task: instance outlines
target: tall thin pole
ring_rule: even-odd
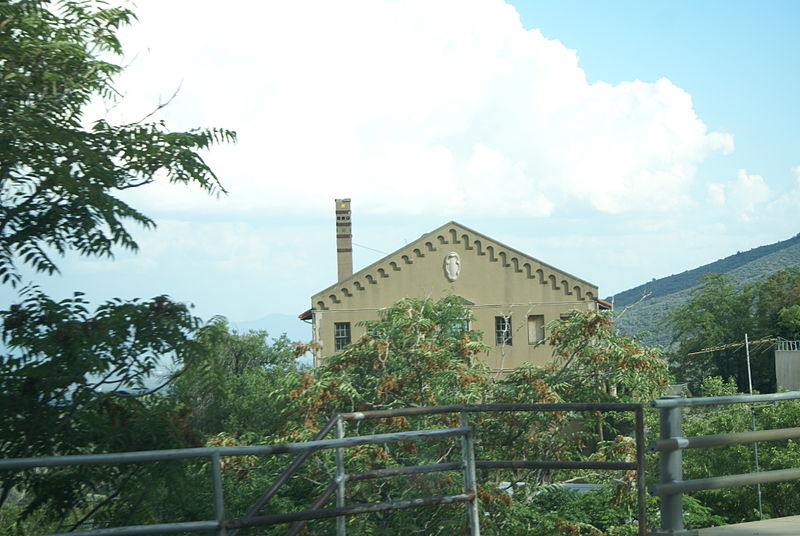
[[[345,490],[346,475],[344,465],[344,455],[343,448],[337,448],[335,453],[336,471],[335,477],[337,483],[336,506],[341,507],[345,506],[346,498],[346,488]],[[336,532],[337,536],[346,536],[346,519],[343,515],[336,518]],[[337,415],[337,419],[335,432],[335,436],[338,440],[344,438],[345,433],[344,426],[344,422],[341,415]]]
[[[753,395],[753,389],[751,368],[748,333],[745,333],[745,344],[747,365],[749,388],[750,395]],[[763,510],[762,501],[761,484],[757,483],[757,494],[760,520],[763,520]],[[756,472],[760,472],[759,455],[757,441],[753,445]],[[756,431],[755,409],[751,405],[751,423],[752,431]]]

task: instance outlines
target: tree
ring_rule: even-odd
[[[752,297],[756,328],[756,337],[778,336],[786,339],[795,340],[800,339],[800,268],[790,268],[778,272],[763,280],[752,285]]]
[[[679,379],[689,382],[696,389],[705,377],[714,375],[736,379],[740,392],[749,390],[746,351],[744,345],[744,335],[748,333],[750,341],[780,337],[791,339],[800,338],[800,269],[790,268],[775,273],[764,279],[737,289],[731,280],[724,275],[710,274],[701,279],[701,284],[690,293],[690,300],[670,313],[667,320],[674,330],[677,350],[670,363]],[[772,344],[750,346],[750,358],[754,388],[764,392],[773,392],[776,386]],[[722,346],[721,348],[701,353],[694,352]]]
[[[379,320],[363,322],[368,332],[363,338],[348,345],[341,353],[325,358],[313,375],[314,381],[303,394],[306,403],[302,409],[307,419],[325,421],[332,411],[355,411],[447,403],[462,403],[481,400],[485,394],[483,372],[486,368],[475,357],[485,349],[479,333],[464,328],[471,316],[458,296],[449,296],[435,302],[429,298],[404,298],[382,311]],[[462,389],[454,390],[452,385],[458,385]]]
[[[462,329],[469,312],[456,296],[437,301],[405,298],[382,312],[380,320],[365,323],[368,333],[338,354],[324,359],[318,369],[303,376],[298,388],[287,394],[294,402],[285,415],[290,440],[306,439],[336,411],[361,411],[411,406],[474,403],[612,401],[639,401],[658,396],[668,382],[667,365],[656,350],[642,347],[630,339],[614,334],[608,313],[579,312],[547,326],[555,362],[544,367],[524,366],[497,380],[480,360],[480,335]],[[634,460],[632,427],[629,417],[605,420],[587,414],[584,426],[578,416],[564,412],[482,413],[469,417],[476,430],[476,458],[483,460],[557,460],[594,458],[605,460]],[[562,479],[576,478],[576,473],[526,469],[497,471],[481,475],[480,492],[486,533],[505,534],[536,530],[550,534],[557,525],[573,531],[590,524],[574,525],[566,509],[548,517],[548,525],[541,526],[540,494]],[[360,447],[346,452],[347,471],[355,472],[395,466],[457,461],[457,446],[452,442]],[[461,489],[460,475],[450,475],[434,478],[409,477],[389,483],[361,482],[348,485],[348,494],[364,502],[449,493]],[[595,524],[600,527],[616,525],[614,534],[628,534],[624,528],[635,500],[631,475],[608,475],[591,477],[609,485],[606,495],[617,497],[617,510]],[[352,434],[369,434],[415,428],[453,426],[458,417],[443,415],[348,422]],[[392,533],[393,528],[416,526],[414,511],[370,518],[353,518],[349,523],[363,533]],[[454,534],[462,530],[462,510],[440,510],[425,515],[425,534]],[[330,481],[331,459],[322,459],[308,468],[305,485]],[[513,497],[504,488],[511,482]]]
[[[195,185],[212,194],[225,191],[199,153],[216,142],[235,141],[235,133],[220,129],[201,129],[172,133],[163,122],[145,120],[115,126],[100,118],[87,126],[83,111],[92,98],[114,99],[113,78],[122,68],[111,60],[122,54],[116,31],[136,18],[130,10],[87,0],[21,0],[0,2],[0,256],[0,284],[19,288],[23,265],[50,276],[59,271],[55,258],[70,252],[91,256],[112,256],[115,248],[137,249],[127,225],[133,223],[152,229],[155,222],[117,197],[120,191],[164,180]],[[0,454],[6,458],[153,448],[182,444],[180,429],[158,399],[141,392],[160,359],[171,357],[184,364],[198,355],[192,336],[200,324],[185,305],[161,296],[148,300],[111,300],[90,313],[90,304],[80,293],[57,302],[30,284],[21,290],[17,303],[0,312],[4,348],[0,364]],[[7,500],[13,488],[35,492],[27,512],[40,508],[64,522],[68,513],[84,505],[89,490],[114,498],[135,477],[111,470],[84,472],[84,478],[66,478],[58,485],[42,481],[43,475],[35,472],[4,472],[0,477],[0,506]],[[58,480],[60,472],[50,471],[47,476]]]
[[[631,338],[617,333],[613,328],[613,313],[606,311],[576,311],[567,318],[552,322],[547,326],[548,341],[554,348],[554,361],[544,369],[552,375],[547,380],[556,389],[565,395],[569,393],[569,401],[600,401],[613,399],[625,401],[639,401],[651,399],[660,395],[668,383],[669,375],[666,362],[657,348],[643,346]]]
[[[113,126],[101,118],[85,129],[84,108],[95,97],[113,98],[116,94],[112,81],[122,67],[103,58],[123,53],[115,31],[133,20],[134,14],[126,8],[108,7],[103,2],[22,0],[0,4],[0,151],[0,282],[15,284],[20,282],[19,264],[27,264],[39,272],[54,274],[58,269],[52,255],[72,250],[84,255],[112,256],[114,246],[136,250],[136,244],[125,224],[126,219],[150,228],[155,222],[115,196],[116,192],[149,184],[161,177],[172,182],[192,183],[212,194],[224,191],[198,152],[216,142],[235,140],[235,133],[220,129],[198,129],[185,132],[170,132],[163,122],[139,122]]]
[[[707,274],[702,277],[698,286],[690,292],[690,300],[670,312],[666,320],[672,328],[678,349],[669,361],[679,380],[689,382],[692,389],[696,389],[704,377],[716,375],[726,378],[736,378],[742,391],[748,390],[746,360],[741,348],[730,347],[711,352],[689,355],[705,349],[726,345],[744,340],[745,333],[754,334],[749,298],[738,291],[727,276],[719,274]],[[767,376],[760,374],[753,378],[760,387],[769,380]]]
[[[223,434],[228,436],[259,439],[280,434],[284,424],[280,418],[285,397],[279,395],[295,387],[302,369],[298,365],[295,347],[284,334],[269,342],[267,332],[262,330],[239,333],[231,328],[224,318],[218,317],[199,330],[194,340],[200,346],[203,357],[200,363],[189,362],[185,364],[173,384],[171,397],[187,414],[190,427],[205,440],[214,435]]]
[[[437,301],[427,298],[404,298],[382,311],[378,320],[364,322],[366,334],[346,347],[342,352],[324,359],[318,368],[305,374],[297,388],[287,394],[290,404],[284,418],[286,425],[285,441],[307,440],[337,411],[358,411],[416,406],[484,402],[490,397],[491,374],[477,356],[485,349],[479,333],[466,329],[471,316],[460,297],[449,296]],[[450,441],[361,446],[347,451],[347,471],[355,472],[386,467],[454,461],[454,443]],[[349,492],[360,502],[395,500],[408,497],[457,493],[460,488],[458,477],[447,474],[434,477],[423,475],[396,478],[387,486],[378,481],[366,481],[348,485]],[[430,416],[348,422],[348,435],[360,435],[424,427],[453,426],[453,415]],[[393,533],[393,527],[412,527],[419,515],[413,511],[399,511],[352,517],[348,522],[356,533]],[[462,515],[452,516],[455,507],[427,512],[424,524],[417,529],[426,534],[455,534],[461,530]],[[330,479],[331,459],[329,454],[317,458],[309,465],[302,486],[306,498],[316,482],[326,484]]]

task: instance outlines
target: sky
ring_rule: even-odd
[[[222,315],[240,323],[273,314],[296,315],[310,307],[310,295],[336,282],[334,198],[351,197],[356,271],[448,221],[456,221],[599,286],[602,297],[751,248],[789,238],[800,232],[800,105],[797,100],[800,3],[790,0],[641,2],[637,1],[367,0],[227,1],[137,0],[135,9],[140,21],[122,32],[126,70],[115,83],[122,96],[114,105],[95,103],[86,114],[117,122],[136,121],[176,95],[156,116],[174,130],[214,126],[237,130],[239,142],[203,154],[229,193],[218,198],[181,186],[158,184],[125,192],[124,199],[157,221],[157,231],[136,230],[139,253],[120,252],[113,261],[69,256],[61,262],[62,274],[40,284],[58,296],[81,290],[93,298],[169,296],[193,304],[199,317]]]

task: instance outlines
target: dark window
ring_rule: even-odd
[[[495,316],[495,322],[496,344],[499,345],[512,345],[512,331],[511,327],[512,323],[512,318],[509,314],[508,316]]]
[[[349,322],[335,322],[334,327],[335,351],[343,350],[346,345],[350,344],[351,340],[351,331]]]
[[[469,330],[469,321],[466,319],[457,320],[452,322],[451,326],[451,330],[456,334],[462,334]]]
[[[465,332],[469,330],[469,319],[461,319],[452,321],[442,329],[442,335],[449,337],[462,338]]]

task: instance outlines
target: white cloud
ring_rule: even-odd
[[[711,204],[717,207],[725,206],[725,185],[717,183],[710,183],[705,186],[708,191],[708,196],[711,201]]]
[[[381,0],[227,3],[192,1],[152,2],[138,1],[141,23],[126,32],[127,51],[138,55],[119,84],[128,96],[119,111],[137,119],[182,82],[181,94],[163,113],[175,126],[220,125],[238,130],[241,143],[231,148],[216,148],[209,158],[232,195],[222,203],[157,187],[130,194],[147,208],[296,213],[327,209],[332,198],[350,195],[371,211],[393,213],[492,214],[545,216],[574,201],[607,212],[676,210],[687,205],[697,165],[713,152],[731,152],[734,142],[729,134],[711,132],[695,114],[690,95],[665,78],[652,83],[633,81],[614,86],[601,82],[588,84],[575,52],[533,30],[525,31],[514,8],[499,0],[399,1]]]
[[[736,179],[730,182],[727,187],[729,202],[729,207],[737,213],[738,218],[742,221],[751,221],[755,215],[757,206],[770,200],[771,196],[770,190],[762,176],[753,174],[748,174],[746,170],[740,169],[737,173]]]

